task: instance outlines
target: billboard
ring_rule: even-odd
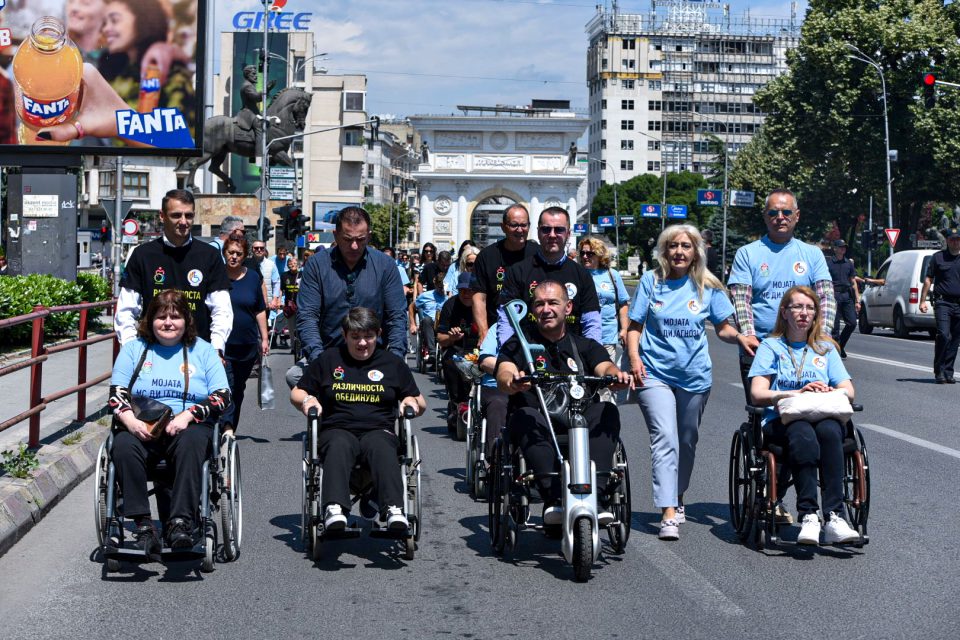
[[[244,82],[243,69],[248,65],[258,65],[261,50],[263,46],[263,34],[252,32],[238,32],[233,34],[233,51],[232,86],[236,89],[231,92],[231,115],[235,115],[243,108],[240,89]],[[267,67],[270,82],[274,84],[268,94],[268,102],[280,91],[286,87],[287,79],[287,66],[284,61],[288,56],[288,41],[289,37],[287,33],[269,33],[268,49],[271,54]],[[255,193],[260,186],[260,164],[238,154],[230,154],[230,175],[237,193]],[[257,90],[262,91],[264,78],[258,73]],[[260,104],[261,114],[266,110]],[[279,195],[274,198],[281,199]]]
[[[105,0],[85,3],[74,0],[5,0],[0,3],[0,154],[44,153],[197,156],[201,152],[204,69],[204,35],[207,0]]]

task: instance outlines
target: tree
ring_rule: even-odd
[[[380,249],[392,246],[391,232],[394,238],[399,237],[402,241],[406,236],[406,231],[415,221],[405,202],[398,204],[366,204],[364,207],[371,216],[371,243]],[[400,232],[398,237],[397,232],[398,227]]]

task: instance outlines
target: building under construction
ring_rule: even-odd
[[[752,17],[748,11],[736,19],[727,4],[686,0],[651,0],[648,14],[621,14],[616,1],[598,5],[596,14],[588,23],[587,80],[590,100],[589,155],[601,162],[590,162],[588,191],[590,200],[604,181],[623,182],[638,174],[689,171],[706,173],[719,152],[713,136],[723,141],[732,158],[761,126],[765,115],[753,104],[753,95],[767,82],[786,71],[786,51],[797,46],[801,27],[792,1],[790,18]]]

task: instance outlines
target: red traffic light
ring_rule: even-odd
[[[923,76],[923,83],[928,86],[934,86],[936,82],[936,75],[933,73],[925,73]]]

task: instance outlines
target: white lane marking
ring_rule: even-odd
[[[960,459],[960,451],[926,440],[881,426],[872,424],[865,424],[857,423],[857,427],[866,429],[880,433],[945,455]]]
[[[932,367],[928,367],[906,363],[898,361],[848,352],[847,353],[848,357],[875,363],[882,364],[920,371],[928,373],[933,373]]]
[[[639,552],[649,561],[682,592],[692,600],[700,604],[702,608],[714,613],[727,616],[744,616],[744,611],[708,580],[694,569],[685,563],[681,557],[666,547],[668,546],[652,535],[638,535],[635,534],[631,539],[638,541]]]
[[[740,389],[744,389],[744,387],[742,383],[736,382],[731,382],[730,385],[736,387]]]

